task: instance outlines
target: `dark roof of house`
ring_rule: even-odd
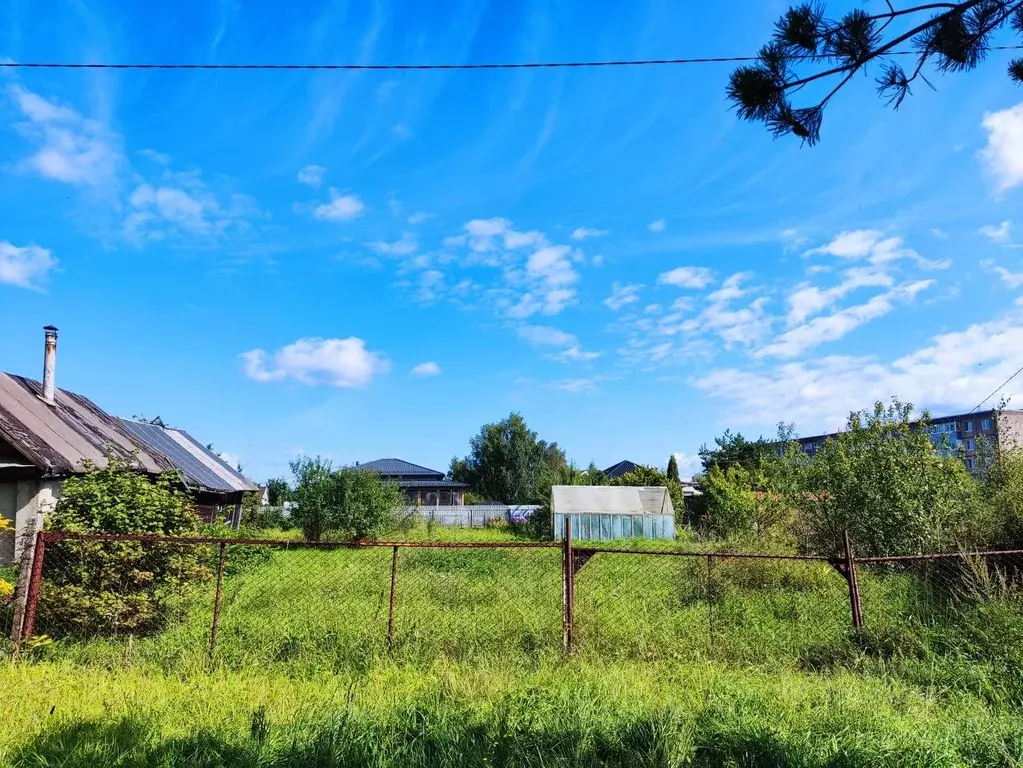
[[[370,469],[385,477],[396,478],[443,480],[446,473],[394,458],[384,458],[357,465],[361,468]]]
[[[119,419],[125,429],[152,450],[163,456],[183,475],[187,485],[194,486],[217,493],[234,493],[246,491],[257,491],[258,487],[183,430],[165,427],[157,424]]]
[[[613,479],[617,478],[635,471],[641,466],[628,460],[624,460],[604,470],[603,473],[606,477]]]
[[[453,489],[464,489],[470,487],[466,484],[447,480],[425,479],[400,479],[396,482],[403,488],[430,488]]]
[[[0,437],[47,476],[64,476],[84,472],[84,461],[101,468],[106,466],[108,453],[134,463],[144,472],[155,474],[175,469],[170,461],[130,434],[119,420],[105,412],[85,397],[62,389],[55,391],[55,405],[49,405],[41,400],[42,386],[38,381],[0,371]]]

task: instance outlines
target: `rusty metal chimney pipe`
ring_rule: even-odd
[[[55,405],[55,377],[57,334],[58,329],[52,325],[48,325],[44,327],[45,333],[45,342],[43,388],[42,400],[49,405]]]

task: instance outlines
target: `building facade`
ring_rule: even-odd
[[[1008,449],[1023,445],[1023,410],[990,410],[932,418],[928,429],[932,441],[944,454],[960,457],[971,474],[982,470],[995,448]],[[837,437],[837,432],[795,439],[802,450],[811,456],[821,449],[829,438]]]
[[[358,464],[358,468],[371,470],[377,473],[382,479],[396,482],[403,490],[410,505],[424,507],[440,507],[463,506],[467,485],[445,479],[445,473],[395,458],[386,458]]]

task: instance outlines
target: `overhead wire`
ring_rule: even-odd
[[[1020,368],[975,406],[967,413],[972,413],[979,408],[1023,371],[1023,365]]]
[[[171,70],[328,70],[385,71],[478,70],[635,67],[754,62],[761,60],[756,56],[732,56],[621,60],[507,62],[444,64],[415,63],[393,64],[323,63],[195,63],[177,62],[154,63],[132,62],[126,63],[92,62],[0,61],[0,69]],[[1023,45],[992,46],[989,50],[1023,50]],[[884,55],[918,55],[919,51],[891,51]]]

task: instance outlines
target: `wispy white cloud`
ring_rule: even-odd
[[[547,386],[550,388],[570,393],[595,393],[598,389],[596,380],[592,378],[577,378],[553,383]]]
[[[853,268],[844,271],[842,282],[827,288],[822,288],[806,282],[800,283],[788,295],[789,313],[788,318],[789,324],[800,324],[806,319],[831,306],[840,299],[859,288],[868,287],[887,287],[893,285],[894,279],[885,271],[874,268]]]
[[[314,164],[309,164],[300,169],[297,175],[297,181],[302,184],[315,188],[319,188],[322,184],[327,169],[322,166]]]
[[[817,317],[782,334],[772,342],[755,353],[756,357],[770,357],[793,358],[826,342],[838,340],[857,328],[892,311],[898,302],[912,301],[921,292],[934,284],[934,280],[922,280],[900,286],[873,297],[864,303],[845,308],[830,315]]]
[[[0,283],[35,290],[42,290],[51,271],[57,267],[57,261],[49,250],[35,245],[18,247],[7,241],[0,241]]]
[[[366,209],[365,204],[359,196],[352,194],[344,194],[336,188],[330,188],[330,202],[317,205],[313,210],[314,219],[329,221],[350,221],[363,215]]]
[[[1011,289],[1014,289],[1023,286],[1023,272],[1013,272],[1006,268],[999,265],[992,260],[984,260],[979,263],[984,271],[997,275],[1005,286]]]
[[[784,363],[762,370],[743,370],[735,367],[716,369],[693,380],[694,385],[710,397],[727,402],[732,425],[749,423],[774,424],[780,413],[798,425],[810,425],[814,431],[839,427],[850,410],[862,408],[875,400],[885,400],[894,395],[919,406],[946,412],[971,408],[983,396],[1005,382],[1020,366],[1016,351],[1023,346],[1023,316],[1016,310],[991,321],[970,326],[964,330],[938,335],[919,350],[887,363],[875,356],[834,355]],[[999,393],[1018,399],[1023,392],[1023,383],[1017,378]]]
[[[265,216],[251,197],[228,190],[211,190],[198,172],[173,172],[168,170],[152,182],[144,181],[135,187],[128,198],[122,228],[123,238],[135,245],[175,238],[202,238],[206,247],[215,244],[222,238],[233,234],[255,238],[252,222]]]
[[[159,152],[150,148],[139,150],[135,153],[161,165],[165,166],[170,164],[172,159],[169,154]]]
[[[1008,220],[1003,220],[999,226],[989,225],[982,226],[978,231],[983,235],[994,242],[1003,244],[1010,242],[1012,231],[1012,222]]]
[[[415,226],[423,223],[435,217],[435,214],[420,211],[412,214],[407,219],[408,223]]]
[[[653,232],[662,232],[665,230],[667,225],[666,220],[662,218],[653,221],[648,225],[648,229]]]
[[[392,127],[392,134],[400,140],[405,141],[414,138],[415,134],[411,128],[403,124],[397,124]]]
[[[418,377],[430,377],[439,375],[443,372],[437,362],[429,361],[418,364],[411,369],[411,375]]]
[[[982,121],[982,126],[987,133],[987,144],[979,153],[979,158],[993,185],[994,193],[998,196],[1023,182],[1023,102],[1015,106],[1004,110],[986,113]]]
[[[419,243],[415,234],[411,232],[404,232],[399,240],[391,242],[381,241],[368,243],[367,245],[378,253],[387,255],[404,256],[411,254],[417,251],[419,247]]]
[[[877,230],[855,230],[842,232],[831,241],[821,246],[807,250],[804,256],[829,255],[848,260],[863,259],[874,265],[882,265],[904,260],[911,261],[921,268],[935,270],[947,269],[952,263],[949,259],[929,260],[905,245],[903,237],[885,237],[883,233]]]
[[[603,300],[603,304],[614,311],[618,311],[628,305],[636,302],[639,298],[638,293],[642,290],[643,286],[639,284],[624,284],[616,280],[612,286],[612,291],[611,295]]]
[[[591,238],[603,237],[611,233],[609,230],[597,229],[585,227],[579,227],[574,230],[571,235],[572,239],[581,241]]]
[[[384,355],[368,350],[364,341],[356,336],[342,339],[303,338],[281,348],[272,354],[263,349],[255,349],[240,354],[245,375],[257,382],[292,380],[308,386],[324,385],[343,388],[362,388],[367,386],[379,375],[389,371],[389,363]]]
[[[570,346],[578,343],[577,336],[550,326],[528,325],[518,327],[517,332],[519,336],[534,346]]]
[[[687,267],[678,267],[660,274],[657,280],[658,284],[675,286],[684,288],[701,289],[708,286],[714,280],[711,270],[701,267],[685,266]]]
[[[118,137],[98,121],[84,118],[72,108],[47,99],[19,85],[13,85],[8,87],[8,94],[26,120],[15,125],[16,129],[37,147],[35,153],[18,164],[22,170],[36,173],[46,178],[80,187],[101,188],[112,194],[121,170],[126,164]]]

